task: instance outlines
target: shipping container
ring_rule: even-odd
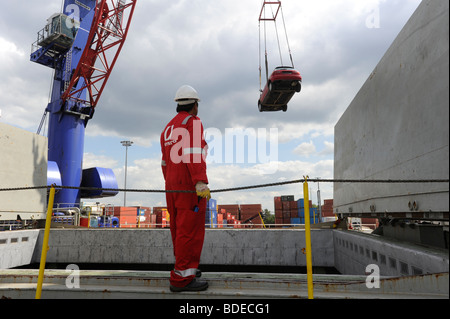
[[[281,196],[281,200],[282,202],[289,201],[294,201],[294,195],[284,195],[286,196]]]
[[[368,227],[369,228],[373,230],[375,230],[379,225],[378,219],[376,218],[361,218],[361,222],[362,226]]]
[[[150,207],[146,207],[138,206],[137,209],[137,213],[138,217],[137,219],[138,227],[141,228],[145,228],[150,227],[151,220],[150,219],[151,214],[152,210]]]
[[[157,220],[157,215],[155,214],[151,214],[150,217],[150,223],[149,227],[152,228],[156,228]]]
[[[242,211],[249,210],[253,210],[251,211],[255,210],[260,211],[262,210],[262,205],[260,204],[244,204],[240,205],[240,210]]]
[[[239,212],[239,205],[237,204],[234,204],[230,205],[218,205],[218,209],[224,209],[228,212],[236,216],[238,216]]]
[[[205,227],[210,228],[216,228],[217,222],[217,214],[218,214],[216,210],[207,210],[205,216]]]
[[[217,216],[217,228],[223,228],[223,215],[222,213],[218,213]]]
[[[322,212],[322,217],[335,217],[335,213],[333,211],[333,199],[328,199],[324,200],[324,203],[321,208]]]
[[[281,210],[282,208],[282,206],[281,197],[274,197],[274,208],[275,212],[277,210]]]
[[[259,215],[262,211],[262,205],[260,204],[247,204],[245,205],[241,205],[240,208],[240,220],[243,222],[247,221],[247,220]]]
[[[209,199],[207,202],[207,209],[213,210],[217,210],[217,200],[213,199]]]
[[[170,227],[170,216],[166,207],[154,207],[153,210],[155,216],[156,214],[156,227],[159,228],[165,228]]]
[[[113,208],[108,215],[119,216],[137,216],[137,208],[135,207],[130,207],[114,206]],[[106,215],[106,210],[105,213]]]

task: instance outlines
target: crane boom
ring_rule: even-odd
[[[111,1],[103,0],[97,6],[96,14],[93,20],[91,31],[85,49],[78,65],[72,76],[69,84],[62,97],[63,102],[72,99],[79,101],[78,95],[84,90],[87,90],[88,95],[86,100],[80,100],[94,108],[97,104],[121,50],[127,36],[134,9],[135,0],[125,4],[125,0],[120,0],[116,2]],[[77,86],[81,79],[82,85]],[[125,16],[129,18],[124,21]],[[129,9],[129,14],[126,13]]]

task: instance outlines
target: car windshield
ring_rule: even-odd
[[[293,67],[287,66],[278,66],[280,67],[276,67],[275,70],[290,69],[291,69],[292,71]]]

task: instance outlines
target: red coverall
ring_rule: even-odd
[[[199,263],[204,240],[205,228],[206,199],[198,197],[195,191],[195,186],[199,181],[208,184],[205,161],[207,152],[207,144],[204,139],[203,126],[199,118],[182,111],[177,114],[169,123],[161,134],[162,164],[162,169],[165,180],[166,190],[185,190],[190,191],[194,193],[166,193],[167,208],[170,215],[170,224],[175,260],[175,268],[171,271],[170,284],[176,287],[184,287],[190,283],[195,276]]]

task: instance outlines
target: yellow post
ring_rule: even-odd
[[[54,200],[55,192],[55,188],[53,184],[50,191],[50,192],[47,212],[43,244],[42,247],[40,264],[38,280],[36,294],[34,299],[40,299],[41,297],[42,287],[44,275],[47,253],[49,246],[48,246],[50,230],[52,214]]]
[[[266,228],[264,221],[261,215],[261,211],[259,214],[259,216],[262,222],[263,228]]]
[[[137,217],[138,215],[137,220],[137,228],[140,228],[140,218],[141,220],[140,215],[141,217],[140,213],[140,210],[141,209],[137,208]],[[111,228],[112,226],[112,218],[111,220]]]
[[[308,185],[307,180],[308,176],[305,177],[305,182],[303,183],[304,203],[305,228],[306,259],[307,269],[307,277],[308,295],[308,299],[314,299],[313,292],[313,287],[312,264],[311,238],[310,214],[309,209],[309,202]]]

